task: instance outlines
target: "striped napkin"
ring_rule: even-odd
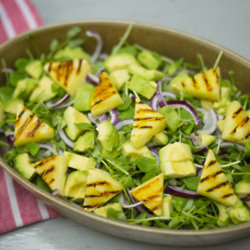
[[[0,234],[29,224],[55,217],[60,215],[59,213],[48,207],[39,200],[37,199],[9,176],[0,166]],[[0,0],[0,44],[22,32],[35,28],[42,25],[42,21],[33,5],[27,0]]]

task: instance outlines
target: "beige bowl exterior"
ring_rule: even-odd
[[[220,63],[220,67],[222,71],[222,75],[226,76],[229,69],[235,71],[236,84],[240,90],[245,93],[250,93],[249,89],[250,85],[250,62],[244,58],[218,45],[187,33],[164,27],[142,23],[126,21],[108,20],[81,20],[64,23],[47,26],[22,34],[0,46],[0,58],[4,58],[8,67],[13,67],[15,60],[18,58],[26,55],[25,50],[30,47],[27,40],[27,36],[32,34],[34,40],[41,52],[48,52],[50,42],[55,38],[63,41],[67,31],[72,27],[76,25],[80,26],[85,30],[93,30],[99,33],[103,37],[104,45],[103,51],[108,52],[117,43],[129,24],[133,23],[133,29],[128,40],[130,44],[136,43],[144,47],[174,59],[184,57],[186,61],[195,62],[197,53],[202,54],[208,67],[212,66],[220,50],[224,51],[223,57]],[[87,212],[75,205],[53,196],[26,180],[5,162],[0,157],[0,165],[16,180],[23,186],[47,204],[71,219],[93,229],[109,234],[127,239],[156,244],[176,246],[201,246],[218,244],[242,238],[250,234],[250,222],[228,227],[212,230],[204,230],[200,231],[192,230],[172,230],[134,225],[101,217],[91,213]],[[86,38],[85,48],[90,54],[94,49],[96,43],[94,39]],[[0,85],[4,85],[4,77],[2,73],[0,76]]]

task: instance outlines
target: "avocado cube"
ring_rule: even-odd
[[[130,89],[134,91],[148,99],[150,99],[155,93],[157,89],[157,85],[154,81],[148,80],[144,78],[143,77],[138,75],[134,75],[130,81],[128,81],[127,86]]]
[[[4,111],[9,113],[14,114],[16,115],[17,113],[19,104],[22,105],[23,105],[23,100],[18,98],[14,98],[9,100],[4,104],[3,109]]]
[[[39,79],[42,74],[43,70],[42,62],[39,60],[35,60],[31,62],[26,65],[25,70],[30,76],[36,79]]]
[[[88,150],[89,149],[94,149],[95,141],[95,132],[93,131],[90,131],[86,132],[81,136],[77,139],[74,145],[74,151],[80,152],[84,152]]]
[[[110,80],[117,90],[118,90],[129,80],[130,76],[127,69],[120,69],[122,70],[117,70],[112,72],[110,75]]]
[[[137,58],[140,63],[145,67],[148,69],[152,69],[154,70],[158,68],[161,64],[161,60],[158,56],[158,59],[157,57],[153,55],[154,54],[146,50],[144,50],[139,53]]]
[[[17,155],[16,160],[16,170],[25,178],[29,180],[34,176],[36,172],[32,164],[28,154],[26,153],[21,154]]]

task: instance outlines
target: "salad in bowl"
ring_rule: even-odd
[[[69,30],[64,41],[52,40],[49,53],[41,53],[37,47],[36,54],[27,49],[27,56],[16,60],[14,69],[10,68],[2,60],[2,69],[5,74],[6,84],[0,88],[0,122],[1,146],[4,150],[3,159],[24,177],[51,194],[73,203],[85,210],[106,217],[134,224],[171,229],[203,230],[223,227],[250,221],[250,119],[250,106],[249,95],[241,93],[235,85],[234,73],[229,70],[227,78],[222,78],[219,66],[223,51],[220,52],[212,67],[207,68],[202,55],[198,54],[196,64],[188,62],[183,58],[174,60],[136,44],[130,44],[126,41],[132,29],[130,25],[124,35],[110,53],[103,53],[102,48],[102,37],[94,31],[86,30],[87,42],[96,42],[95,51],[90,55],[83,48],[84,40],[78,36],[83,32],[80,27],[76,26]]]

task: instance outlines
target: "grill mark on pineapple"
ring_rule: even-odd
[[[48,185],[51,185],[55,180],[53,177],[51,180],[46,182]]]
[[[121,191],[117,191],[115,190],[113,191],[107,191],[101,192],[97,195],[93,194],[85,194],[85,198],[96,198],[100,197],[107,196],[119,193]]]
[[[149,202],[155,199],[160,197],[160,195],[152,195],[142,200],[144,202]],[[159,192],[161,192],[160,190]]]
[[[218,86],[219,82],[219,77],[220,79],[219,74],[217,68],[214,68],[213,71],[214,76],[215,74],[216,80],[217,81],[215,81]]]
[[[140,108],[142,109],[138,109],[136,112],[136,114],[144,113],[148,114],[149,113],[157,113],[157,112],[150,108]]]
[[[195,89],[199,89],[198,83],[195,78],[196,77],[192,77],[191,80],[191,82],[193,86]]]
[[[245,140],[246,138],[247,140],[250,135],[250,133],[249,133],[245,136]]]
[[[160,204],[150,209],[153,211],[153,212],[157,210],[163,209],[162,208],[162,204]]]
[[[229,193],[224,195],[223,194],[222,199],[224,199],[234,195],[233,193]]]
[[[83,205],[84,210],[85,209],[89,209],[96,208],[102,205],[102,203],[95,203],[97,204],[89,205]]]
[[[68,83],[69,76],[71,75],[73,67],[73,61],[71,60],[72,61],[67,61],[66,64],[66,72],[64,80],[64,86],[67,87]]]
[[[152,121],[156,121],[166,119],[163,117],[140,117],[132,119],[135,121],[145,121],[143,120]]]
[[[249,118],[250,117],[245,117],[244,119],[243,117],[243,121],[242,119],[231,132],[230,134],[232,135],[236,133],[236,131],[239,127],[243,127],[245,124],[246,123],[248,122]]]
[[[52,67],[53,63],[51,62],[49,64],[48,71],[50,74]]]
[[[243,112],[243,108],[241,107],[239,107],[239,109],[233,113],[232,118],[235,119],[233,118],[237,117],[237,115],[241,113],[242,110]]]
[[[36,168],[40,167],[44,165],[50,161],[54,160],[57,156],[55,155],[53,156],[52,156],[48,158],[44,159],[40,161],[34,165],[34,168]]]
[[[209,162],[206,167],[207,167],[207,168],[212,166],[218,162],[215,160],[213,160]]]
[[[155,178],[157,179],[154,179],[154,181],[152,181],[146,185],[144,185],[135,189],[130,192],[133,196],[137,196],[135,195],[141,192],[141,191],[143,192],[145,190],[150,189],[150,185],[151,186],[157,185],[154,183],[157,183],[159,180],[159,178]]]
[[[208,92],[209,90],[209,92],[213,91],[213,89],[209,82],[209,81],[206,74],[204,73],[203,72],[202,76],[206,86]]]
[[[39,128],[42,124],[42,123],[39,118],[37,121],[37,123],[33,130],[28,132],[26,136],[29,137],[33,137],[35,133]]]
[[[20,127],[15,135],[15,140],[20,136],[31,121],[32,121],[33,117],[35,117],[35,114],[33,114],[29,115],[29,116],[25,121],[21,127]]]
[[[230,184],[228,183],[230,182],[226,181],[224,182],[223,182],[219,184],[217,184],[217,185],[206,190],[206,192],[211,192],[215,191],[215,190],[223,187]]]
[[[78,67],[76,73],[77,74],[79,74],[81,71],[81,67],[83,59],[80,59],[79,62]]]
[[[24,109],[18,114],[17,118],[16,123],[18,123],[25,111],[25,109]]]
[[[220,170],[215,173],[211,175],[209,175],[201,179],[200,178],[200,183],[204,183],[203,182],[208,180],[212,178],[214,178],[219,175],[223,173],[223,172],[224,171]]]
[[[246,123],[247,124],[249,120],[249,117],[248,116],[242,120],[239,126],[240,127],[244,127]]]
[[[181,84],[184,89],[186,86],[185,82],[182,81]]]
[[[150,125],[146,126],[147,125],[141,126],[137,125],[132,127],[135,127],[133,128],[144,129],[151,129],[154,127],[152,126],[148,126]]]
[[[48,169],[46,170],[40,175],[44,176],[54,171],[55,170],[55,166],[53,165]]]
[[[85,186],[88,187],[93,187],[105,185],[111,186],[109,185],[111,184],[105,181],[99,181],[101,182],[90,183]]]

